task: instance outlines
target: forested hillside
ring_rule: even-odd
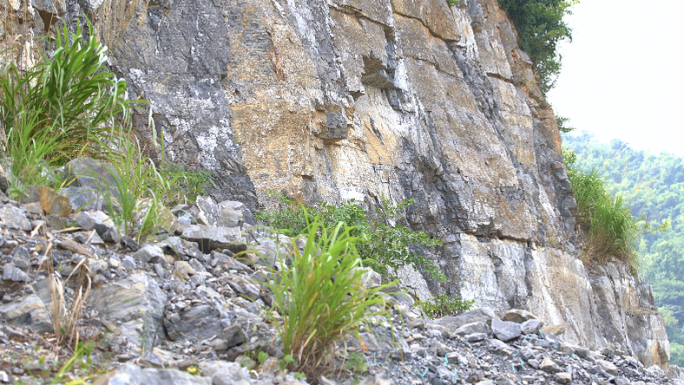
[[[632,209],[633,215],[640,216],[656,225],[670,220],[670,230],[648,234],[642,238],[638,247],[641,261],[641,272],[654,287],[656,301],[665,318],[671,345],[671,363],[684,366],[684,159],[667,153],[656,154],[634,150],[619,140],[614,140],[609,144],[602,144],[595,142],[589,133],[564,136],[564,146],[575,151],[577,155],[575,166],[585,171],[589,171],[595,168],[606,178],[606,185],[613,194],[622,194]]]

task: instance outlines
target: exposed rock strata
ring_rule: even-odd
[[[152,149],[153,133],[164,137],[169,159],[194,167],[212,170],[218,179],[213,195],[218,201],[230,198],[254,207],[267,190],[282,190],[308,200],[323,199],[333,202],[354,198],[373,208],[386,196],[397,202],[412,197],[416,202],[406,213],[409,225],[443,239],[445,245],[434,258],[449,278],[446,283],[429,282],[430,291],[477,299],[478,304],[500,308],[523,307],[552,323],[565,325],[566,339],[595,348],[617,341],[645,362],[666,365],[669,348],[662,320],[656,313],[650,288],[619,265],[611,265],[600,275],[589,274],[572,251],[576,206],[561,157],[560,140],[554,117],[534,81],[530,59],[518,48],[514,28],[494,0],[464,0],[451,9],[444,0],[289,0],[69,1],[64,6],[28,8],[30,16],[15,28],[24,38],[40,34],[56,15],[71,21],[85,11],[95,22],[96,31],[110,48],[112,67],[130,83],[132,96],[150,100],[156,131],[152,131],[143,115],[136,120],[139,132]],[[19,53],[26,64],[35,60],[35,45]],[[4,12],[21,12],[16,0]],[[429,294],[425,290],[416,290],[419,298]]]

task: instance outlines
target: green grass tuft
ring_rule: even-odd
[[[624,261],[635,267],[638,263],[637,242],[640,236],[651,229],[651,224],[633,216],[630,208],[621,195],[612,196],[606,189],[604,178],[600,176],[596,168],[587,173],[571,166],[577,158],[574,152],[565,150],[564,156],[568,169],[568,177],[573,189],[579,212],[578,222],[586,238],[586,242],[582,250],[585,258],[602,264],[613,258]]]
[[[327,228],[317,216],[310,221],[305,215],[307,242],[302,252],[294,245],[291,265],[280,259],[278,269],[273,271],[277,278],[269,282],[261,282],[271,290],[275,298],[269,315],[276,327],[284,345],[284,353],[292,357],[294,362],[287,364],[292,370],[305,372],[310,379],[316,378],[329,366],[332,352],[337,342],[356,329],[370,317],[386,314],[381,291],[385,286],[369,288],[362,283],[363,269],[359,269],[361,261],[356,248],[361,239],[352,236],[353,228],[340,223],[333,228]],[[276,311],[283,321],[277,320]]]

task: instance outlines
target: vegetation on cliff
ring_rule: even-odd
[[[564,16],[570,14],[570,7],[579,0],[498,0],[499,6],[506,11],[512,20],[518,32],[518,38],[521,49],[529,55],[535,66],[536,75],[539,86],[543,93],[548,92],[554,86],[561,67],[561,56],[557,51],[558,43],[565,39],[572,39],[572,31],[563,20]]]
[[[637,247],[641,260],[642,273],[646,280],[653,285],[656,301],[665,317],[671,348],[671,362],[678,365],[684,365],[684,335],[682,327],[684,323],[684,159],[665,153],[656,155],[648,152],[634,150],[622,141],[614,140],[608,144],[600,144],[595,142],[590,134],[584,133],[577,135],[569,135],[564,138],[564,144],[577,153],[575,167],[586,172],[595,168],[603,176],[606,189],[612,193],[622,195],[626,204],[632,208],[632,215],[651,221],[656,225],[671,224],[670,231],[646,233],[640,240]]]
[[[605,180],[594,167],[588,171],[575,166],[578,158],[573,150],[564,150],[563,154],[568,171],[568,177],[573,189],[579,212],[578,222],[586,238],[582,251],[582,255],[585,260],[597,262],[602,265],[611,258],[616,258],[635,265],[637,258],[636,248],[639,236],[648,230],[649,224],[633,216],[622,195],[618,194],[614,195],[608,191]]]

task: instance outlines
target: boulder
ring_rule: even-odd
[[[140,346],[144,343],[148,346],[152,346],[155,341],[161,341],[165,339],[162,323],[163,317],[163,310],[166,306],[167,296],[165,292],[160,289],[158,283],[144,272],[140,272],[123,279],[106,284],[99,288],[93,288],[87,302],[97,311],[103,319],[110,322],[119,321],[118,327],[126,338],[133,343]]]
[[[201,340],[210,338],[217,335],[222,329],[220,320],[222,315],[219,310],[208,304],[201,303],[195,306],[172,310],[168,309],[165,313],[163,322],[170,340],[184,339]]]
[[[50,315],[46,309],[41,299],[35,293],[24,297],[20,300],[4,304],[0,304],[0,319],[3,319],[11,325],[24,328],[28,328],[37,333],[44,333],[53,331],[53,327]]]
[[[495,337],[500,340],[505,342],[513,340],[519,338],[521,335],[521,329],[520,324],[513,322],[503,321],[495,316],[492,320],[491,325],[492,331]]]
[[[22,210],[16,207],[9,205],[0,208],[0,219],[6,228],[27,231],[31,231],[32,229],[31,224]]]
[[[67,182],[67,187],[85,187],[92,191],[96,191],[110,194],[118,200],[121,198],[117,185],[115,176],[112,172],[112,168],[111,164],[89,158],[78,158],[69,162],[65,167],[64,178]]]
[[[176,261],[174,264],[174,274],[180,278],[184,280],[189,278],[197,273],[193,267],[187,262],[183,261]]]
[[[19,246],[14,249],[12,258],[12,262],[15,267],[22,269],[27,269],[30,265],[30,261],[31,257],[28,249],[24,246]]]
[[[94,385],[167,385],[171,384],[176,385],[212,385],[212,380],[210,377],[198,376],[194,376],[188,373],[172,369],[148,368],[144,369],[136,365],[130,364],[119,366],[116,370],[101,376],[94,382]]]
[[[218,205],[222,208],[233,210],[239,212],[238,217],[238,226],[242,226],[244,222],[250,225],[257,224],[251,211],[244,203],[237,201],[223,201]]]
[[[26,273],[20,269],[16,267],[13,263],[8,263],[4,266],[2,278],[4,281],[21,282],[25,282],[28,277]]]
[[[558,372],[560,373],[555,373],[554,378],[555,381],[560,384],[570,384],[572,381],[572,374],[567,372]]]
[[[464,340],[468,342],[476,342],[485,340],[487,338],[487,334],[483,333],[473,333],[465,336],[464,335]]]
[[[164,254],[161,248],[157,245],[148,243],[139,248],[139,250],[133,254],[133,258],[141,262],[146,263],[158,263],[164,259]]]
[[[231,250],[243,251],[247,248],[244,242],[240,229],[236,228],[230,228],[205,225],[191,225],[183,229],[182,238],[192,242],[197,242],[201,251],[207,253],[215,249],[227,248]]]
[[[540,328],[543,324],[540,320],[536,319],[531,319],[526,321],[521,324],[521,330],[523,334],[536,334],[539,330]]]
[[[60,190],[60,193],[68,198],[74,211],[80,210],[81,211],[93,211],[109,209],[105,206],[102,193],[97,190],[87,187],[70,186]]]
[[[558,337],[563,335],[565,331],[565,326],[561,324],[556,324],[558,325],[550,325],[542,328],[540,331],[545,334],[552,334]]]
[[[549,373],[557,373],[562,371],[562,370],[558,364],[548,357],[545,357],[539,366],[539,370],[545,371]]]
[[[521,324],[529,320],[533,319],[537,319],[537,317],[531,313],[525,310],[515,309],[510,309],[512,310],[507,310],[502,318],[503,321],[507,321],[512,322],[519,323]]]
[[[65,218],[69,217],[71,215],[72,207],[70,201],[66,196],[58,194],[53,190],[45,186],[32,185],[27,187],[28,194],[23,196],[19,199],[20,203],[24,204],[39,203],[44,214],[49,215],[53,214]]]
[[[488,329],[486,324],[483,322],[474,322],[463,325],[454,331],[454,333],[460,336],[464,336],[468,334],[477,333],[487,333]]]
[[[245,381],[250,382],[251,378],[249,372],[238,363],[234,362],[216,361],[204,361],[199,365],[202,375],[212,378],[212,385],[231,385],[238,381]]]
[[[476,322],[481,322],[488,326],[491,324],[492,318],[496,316],[490,308],[477,308],[472,310],[471,310],[455,316],[448,316],[433,320],[432,322],[446,327],[451,332],[453,332],[465,324]]]
[[[611,362],[604,360],[598,359],[599,360],[596,360],[597,364],[606,372],[609,374],[614,376],[618,374],[618,369],[616,365]]]
[[[219,203],[219,209],[220,215],[218,219],[219,224],[226,227],[236,227],[240,226],[244,223],[243,214],[240,210],[235,208],[234,205],[231,205],[232,201],[226,201]]]
[[[101,211],[80,211],[74,218],[79,226],[87,230],[95,229],[96,231],[103,241],[108,242],[117,243],[121,241],[121,237],[112,219],[108,215]]]
[[[187,213],[183,213],[184,216],[190,215],[190,222],[200,225],[223,227],[241,227],[246,223],[250,225],[256,224],[253,216],[250,210],[243,203],[229,200],[218,203],[210,197],[199,196],[194,204]]]

